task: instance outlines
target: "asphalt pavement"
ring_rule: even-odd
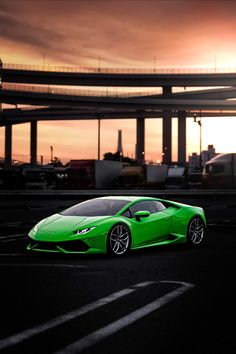
[[[118,259],[105,256],[74,256],[31,254],[26,253],[27,233],[34,223],[49,213],[48,208],[16,208],[2,210],[0,225],[0,265],[1,295],[0,310],[1,316],[0,353],[46,354],[53,353],[115,353],[180,353],[197,354],[220,353],[224,354],[236,352],[235,319],[235,265],[236,226],[227,224],[210,222],[207,230],[205,242],[199,249],[190,248],[185,245],[165,246],[133,252],[129,255]]]

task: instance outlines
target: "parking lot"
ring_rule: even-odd
[[[123,351],[130,353],[169,353],[173,351],[180,353],[235,353],[236,348],[233,322],[235,305],[234,275],[235,269],[235,225],[226,221],[215,223],[211,215],[205,244],[200,249],[191,249],[184,245],[168,246],[136,251],[120,259],[98,256],[29,255],[26,251],[27,233],[34,223],[52,211],[56,204],[48,203],[48,209],[37,207],[21,208],[11,203],[2,210],[0,227],[1,319],[0,352],[9,353],[119,353]]]

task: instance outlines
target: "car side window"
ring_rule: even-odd
[[[159,201],[154,201],[154,203],[155,203],[158,210],[158,211],[162,211],[166,209],[166,208],[163,203],[162,203]]]
[[[133,217],[131,215],[131,213],[129,209],[129,208],[123,212],[122,215],[123,216],[129,218]]]
[[[135,204],[130,207],[130,211],[132,215],[133,218],[134,216],[134,214],[138,211],[148,211],[152,214],[158,212],[159,210],[157,204],[156,205],[155,201],[142,201]]]

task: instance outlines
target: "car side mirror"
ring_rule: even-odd
[[[134,215],[136,220],[139,221],[141,221],[141,218],[145,217],[149,217],[150,216],[150,212],[148,211],[137,211]]]

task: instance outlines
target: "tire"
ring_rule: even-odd
[[[196,247],[202,244],[204,239],[205,231],[205,225],[203,221],[200,217],[194,217],[190,222],[188,226],[187,241],[188,244],[192,246]]]
[[[109,254],[115,256],[122,256],[125,254],[127,254],[130,248],[131,242],[130,232],[127,226],[123,224],[118,224],[113,226],[109,233],[107,241],[107,249]]]

